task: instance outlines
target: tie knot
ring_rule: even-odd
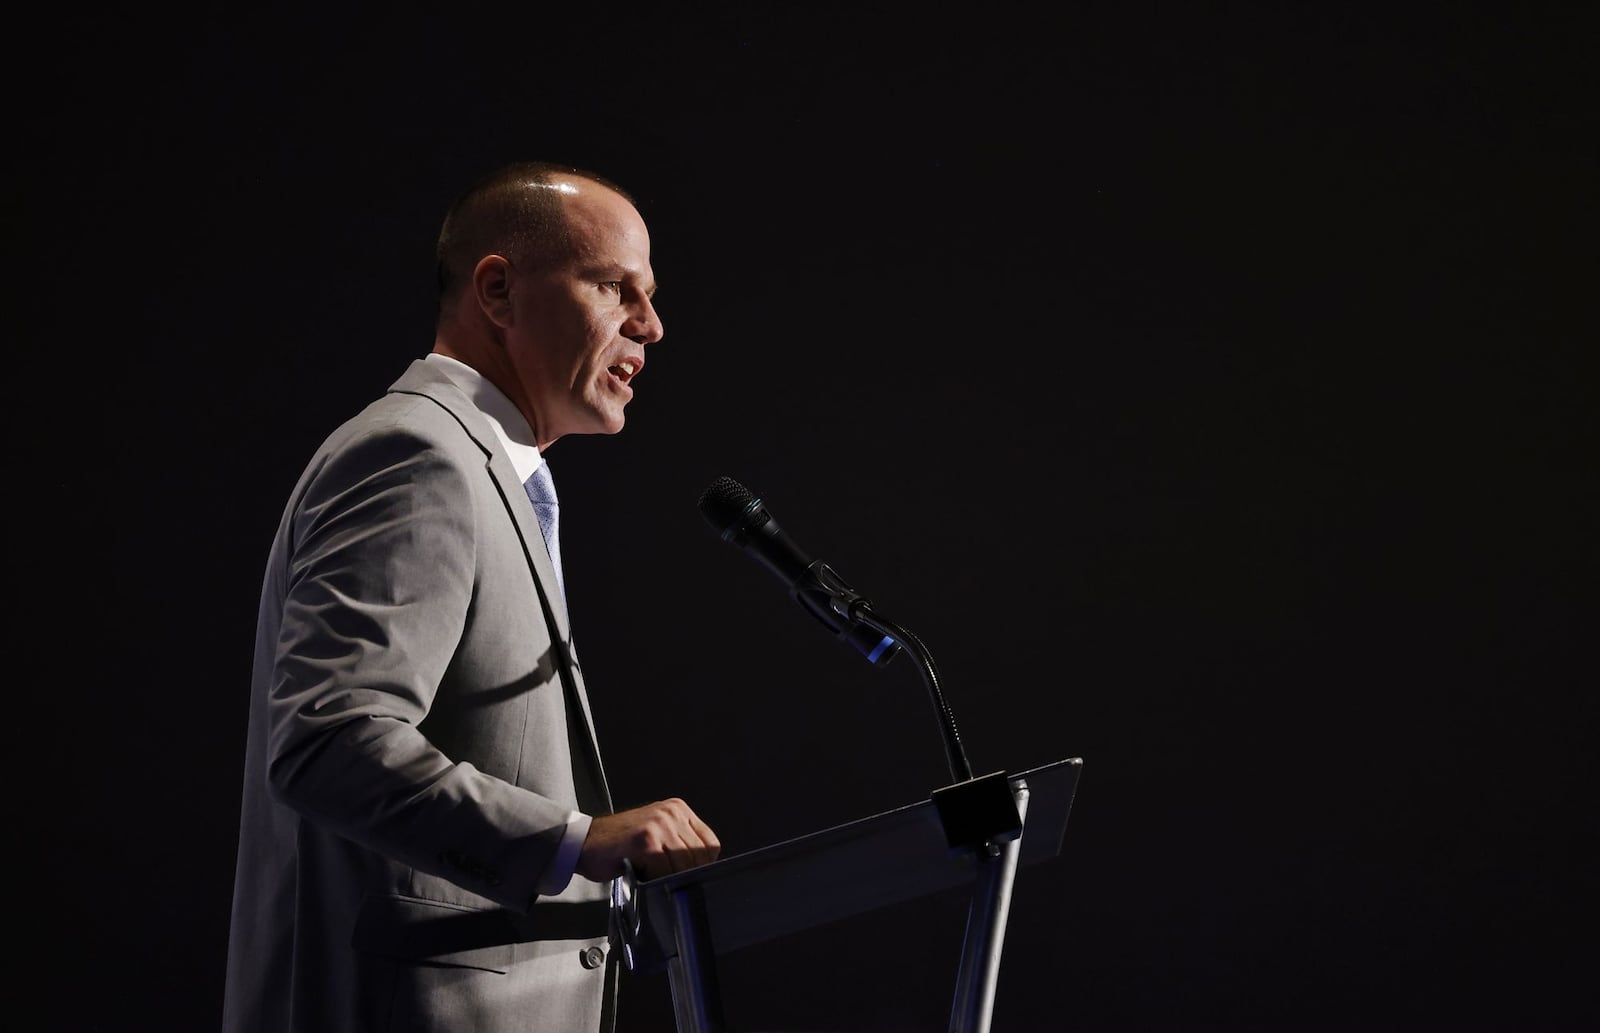
[[[539,505],[557,505],[558,503],[548,463],[541,463],[525,483],[525,489],[531,501]]]

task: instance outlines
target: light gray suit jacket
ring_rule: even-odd
[[[607,944],[609,887],[575,876],[559,897],[538,897],[535,887],[561,841],[570,809],[593,815],[611,810],[565,609],[532,506],[488,423],[442,372],[418,359],[381,399],[331,433],[303,472],[283,513],[264,576],[250,700],[243,798],[222,1026],[225,1033],[365,1033],[369,1031],[594,1031],[610,1021],[617,959],[583,952]]]

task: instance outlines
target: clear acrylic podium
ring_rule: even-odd
[[[1012,775],[999,772],[936,790],[927,800],[658,879],[635,880],[631,872],[614,883],[614,914],[625,965],[635,972],[668,972],[678,1033],[726,1033],[716,969],[716,957],[741,948],[968,883],[972,893],[951,1011],[949,1033],[988,1032],[1013,883],[1018,866],[1059,855],[1082,761],[1073,757]]]

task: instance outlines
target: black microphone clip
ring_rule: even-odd
[[[880,666],[886,664],[899,652],[900,646],[894,639],[866,623],[865,619],[871,612],[871,602],[856,591],[826,563],[816,561],[808,567],[807,576],[793,586],[791,596],[851,646],[864,655],[869,662]]]

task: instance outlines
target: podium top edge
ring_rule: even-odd
[[[668,892],[679,886],[701,881],[710,871],[727,872],[762,863],[804,844],[816,844],[845,839],[881,823],[913,818],[918,812],[931,811],[934,805],[932,797],[889,809],[881,813],[849,820],[834,826],[724,857],[697,868],[637,881],[636,889],[643,892],[646,888]],[[1070,757],[1005,774],[1009,783],[1024,782],[1031,778],[1048,781],[1044,776],[1051,775],[1067,779],[1067,802],[1063,814],[1070,810],[1072,793],[1083,762],[1082,757]]]

